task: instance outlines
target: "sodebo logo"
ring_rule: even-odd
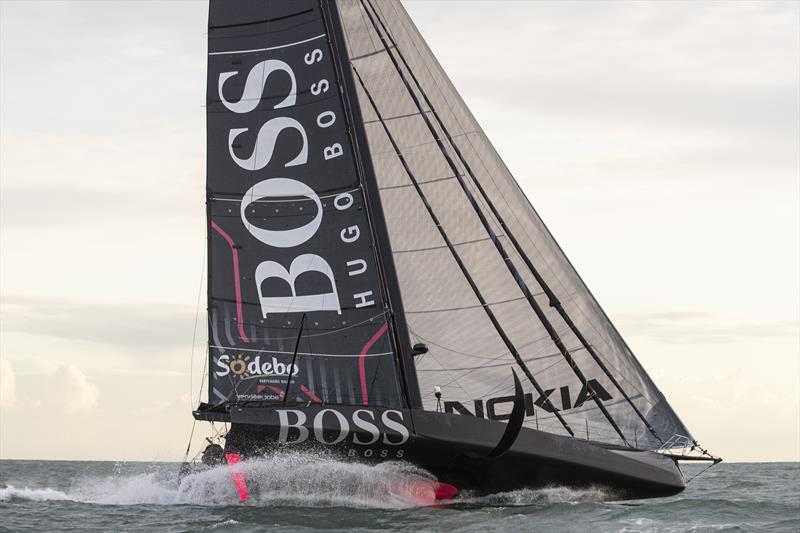
[[[338,444],[350,436],[353,444],[368,446],[376,444],[380,441],[385,445],[399,446],[405,443],[409,438],[409,430],[402,424],[403,416],[402,411],[392,410],[383,411],[380,415],[380,420],[376,420],[376,413],[369,409],[358,409],[351,414],[351,419],[354,429],[352,433],[350,422],[345,415],[334,409],[327,408],[320,411],[314,416],[312,425],[314,439],[322,444],[331,445]],[[301,443],[307,440],[312,433],[305,424],[308,420],[306,413],[300,410],[280,409],[277,412],[280,424],[279,442],[294,444]],[[333,438],[326,439],[325,431],[338,430]],[[289,431],[293,427],[298,433],[296,437],[289,441]],[[326,418],[329,422],[335,420],[335,426],[325,426]],[[367,439],[362,439],[359,433],[365,433],[371,436]]]
[[[251,361],[249,356],[238,355],[233,358],[226,354],[222,354],[216,360],[216,366],[220,369],[215,372],[215,376],[222,377],[230,374],[242,378],[248,378],[254,376],[289,376],[290,370],[292,376],[296,376],[299,372],[299,368],[297,365],[287,364],[280,362],[274,357],[262,363],[261,356],[257,356]]]

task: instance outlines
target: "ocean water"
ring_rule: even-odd
[[[218,532],[414,531],[479,532],[697,532],[738,531],[800,532],[800,463],[720,464],[693,481],[681,495],[662,499],[618,501],[614,493],[601,487],[577,490],[560,487],[519,491],[480,498],[462,495],[452,504],[439,507],[418,507],[406,488],[431,477],[425,472],[401,462],[370,466],[338,462],[329,458],[294,453],[245,465],[248,482],[258,481],[259,497],[245,504],[240,504],[226,467],[199,472],[177,481],[178,464],[51,461],[0,461],[0,531],[159,532],[213,531]]]

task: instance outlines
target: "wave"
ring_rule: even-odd
[[[508,492],[493,494],[476,498],[465,497],[458,500],[464,503],[473,503],[478,505],[509,506],[550,505],[564,503],[574,504],[579,503],[595,503],[618,499],[619,495],[614,491],[606,487],[594,486],[583,488],[573,488],[561,486],[553,486],[539,489],[524,489]]]
[[[374,465],[342,461],[324,453],[300,452],[282,452],[271,456],[240,463],[232,468],[244,474],[252,496],[243,505],[252,506],[345,507],[358,508],[401,509],[424,505],[416,495],[416,486],[435,481],[435,477],[424,470],[405,462],[387,462]],[[39,489],[19,489],[10,485],[0,490],[0,502],[24,500],[31,501],[65,500],[100,505],[192,505],[213,506],[242,505],[231,478],[231,469],[225,465],[198,470],[185,476],[178,482],[176,468],[161,466],[149,472],[82,478],[66,491],[49,488]],[[562,487],[551,487],[537,490],[522,490],[482,497],[474,497],[468,493],[460,495],[451,503],[481,506],[505,506],[544,505],[556,503],[602,501],[612,498],[613,494],[601,488],[573,489]]]
[[[49,488],[40,489],[22,488],[17,488],[12,485],[0,489],[0,502],[8,502],[16,500],[37,501],[71,500],[68,495],[61,491]]]

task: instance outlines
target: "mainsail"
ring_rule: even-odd
[[[610,443],[658,450],[675,435],[692,438],[582,281],[486,137],[398,1],[366,0],[241,1],[236,10],[225,9],[225,2],[212,0],[209,25],[208,154],[210,403],[295,402],[418,407],[502,420],[510,415],[514,389],[512,368],[524,377],[527,427]],[[413,358],[411,343],[426,343],[429,353]]]
[[[400,374],[402,352],[397,349],[397,320],[391,313],[387,273],[378,239],[385,234],[379,201],[364,180],[364,166],[350,127],[350,110],[341,93],[335,48],[331,46],[330,30],[317,0],[286,2],[240,2],[234,11],[223,1],[210,2],[207,111],[208,131],[207,201],[209,260],[209,403],[223,407],[228,402],[300,402],[395,406],[409,403],[402,395],[409,387]]]

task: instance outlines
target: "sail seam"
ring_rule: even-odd
[[[394,254],[407,253],[411,253],[423,251],[429,251],[448,248],[445,244],[444,246],[436,246],[421,248],[412,249],[398,250],[393,252]],[[486,238],[482,238],[459,242],[457,243],[453,243],[453,246],[459,246],[481,242],[487,241],[491,239],[487,236]],[[501,233],[498,237],[505,237]]]
[[[449,180],[456,179],[456,176],[452,175],[444,177],[424,181],[417,182],[422,185],[444,181]],[[378,189],[382,191],[404,188],[413,187],[413,184],[404,184],[388,186],[380,188]]]
[[[270,193],[270,198],[279,198],[277,199],[259,199],[250,201],[249,204],[268,203],[284,203],[292,201],[300,202],[303,201],[313,202],[313,199],[296,195],[288,195],[282,196],[278,194]],[[317,194],[318,198],[331,198],[343,194],[361,191],[363,187],[359,186],[358,187],[343,189],[337,189],[336,191],[329,194]],[[224,201],[228,202],[241,203],[242,199],[218,197],[213,196],[209,198],[214,201]],[[295,200],[287,200],[291,198]]]
[[[459,307],[447,308],[428,310],[406,311],[407,314],[420,314],[444,312],[473,309],[496,305],[524,300],[524,297],[519,297],[493,302],[489,302],[482,304]],[[542,293],[538,293],[534,295],[537,296],[544,294]]]
[[[251,349],[234,346],[214,345],[210,345],[211,348],[216,348],[222,350],[228,350],[254,352],[265,354],[285,354],[292,355],[294,351],[288,351],[274,350],[266,348],[260,349]],[[346,358],[355,357],[353,358],[361,357],[362,354],[338,354],[314,352],[297,352],[298,355],[303,355],[319,357],[335,357]],[[366,357],[375,357],[395,354],[390,351],[363,355]]]
[[[463,371],[480,370],[480,369],[504,367],[507,363],[498,363],[500,364],[484,365],[469,367],[459,367],[446,369],[454,372]],[[525,363],[558,357],[559,357],[561,353],[551,353],[549,354],[523,359]],[[438,372],[443,371],[440,369],[419,369],[418,372]],[[585,348],[580,347],[575,349],[575,351],[579,351]]]
[[[418,112],[411,113],[386,117],[383,120],[387,122],[404,118],[419,116],[422,115]],[[364,121],[364,125],[369,124],[379,123],[379,120],[375,119],[376,120],[370,120]],[[430,113],[430,111],[425,111],[425,113]]]
[[[456,251],[424,194],[404,157],[402,152],[393,137],[387,125],[382,122],[382,126],[400,161],[409,178],[415,185],[415,189],[442,238],[450,249],[453,257],[479,301],[485,303],[482,294],[467,270],[460,256]],[[494,314],[489,307],[484,307],[487,316],[523,371],[540,394],[544,391],[535,379],[526,365],[522,362],[516,349],[511,341],[505,333]],[[380,111],[356,68],[352,66],[353,71],[378,118],[381,119]],[[567,423],[557,414],[563,426],[570,435],[574,437],[574,433]],[[371,15],[367,12],[368,16],[372,19]],[[380,41],[384,42],[382,36]]]
[[[275,46],[256,49],[238,50],[215,52],[210,52],[207,54],[211,56],[218,55],[224,55],[237,54],[261,52],[275,50],[294,46],[307,43],[324,37],[328,34],[324,33],[319,35],[299,41]]]
[[[310,8],[305,10],[277,17],[242,23],[226,24],[213,26],[209,25],[208,30],[242,27],[263,24],[288,19],[297,16],[313,12],[313,9]]]
[[[382,49],[367,53],[357,56],[350,57],[350,60],[353,61],[359,60],[373,56],[381,53],[385,53],[387,51],[384,47]]]

